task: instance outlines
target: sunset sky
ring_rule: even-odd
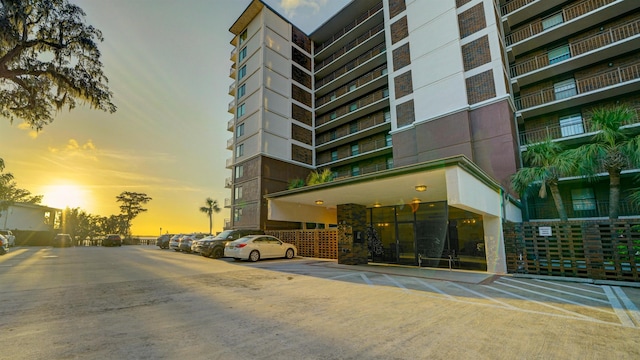
[[[69,0],[85,10],[87,22],[101,30],[105,39],[100,46],[104,68],[118,111],[112,114],[81,107],[71,111],[64,110],[57,114],[55,121],[38,133],[16,120],[12,125],[7,119],[0,119],[0,158],[4,159],[6,172],[13,173],[18,186],[44,197],[42,204],[58,208],[79,207],[90,214],[106,216],[120,213],[115,197],[124,191],[141,192],[153,198],[147,205],[148,211],[134,220],[131,232],[135,235],[156,235],[167,232],[208,231],[208,217],[199,211],[208,196],[218,201],[221,207],[231,194],[224,186],[224,179],[232,175],[225,167],[225,160],[232,156],[225,143],[233,134],[226,131],[226,125],[233,115],[227,112],[228,103],[233,99],[228,93],[231,44],[228,29],[251,0]],[[266,0],[269,5],[307,33],[312,31],[350,0]],[[224,219],[230,216],[229,209],[214,215],[214,232],[222,230]]]

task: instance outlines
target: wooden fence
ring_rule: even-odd
[[[640,219],[631,220],[547,222],[505,223],[504,234],[508,273],[516,273],[586,278],[601,280],[640,281]]]
[[[293,244],[298,248],[298,255],[305,257],[311,257],[329,259],[337,259],[338,249],[338,229],[323,229],[321,230],[269,230],[265,231],[266,234],[274,236],[285,242]]]

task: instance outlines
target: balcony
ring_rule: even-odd
[[[226,208],[230,208],[232,204],[232,202],[230,198],[225,198],[224,201],[224,207]]]
[[[227,122],[227,131],[233,132],[235,129],[235,118],[233,118]]]
[[[388,101],[389,93],[387,89],[375,92],[365,96],[354,102],[348,105],[337,108],[333,111],[316,118],[315,120],[316,132],[320,132],[325,131],[329,128],[343,125],[364,115],[360,110],[365,110],[370,113],[380,110],[388,106]]]
[[[384,139],[372,141],[358,144],[358,154],[350,154],[346,156],[338,156],[336,160],[331,159],[331,155],[325,152],[324,156],[319,156],[317,160],[317,167],[326,166],[330,166],[332,167],[339,166],[358,161],[376,157],[391,150],[393,146]]]
[[[579,204],[574,205],[569,201],[564,203],[564,207],[569,219],[600,218],[608,218],[609,214],[609,201],[596,201],[586,206]],[[549,219],[559,219],[555,204],[552,203],[548,204],[528,204],[529,217],[536,220]],[[619,209],[619,216],[632,216],[637,217],[640,213],[640,208],[634,205],[628,200],[620,200]]]
[[[355,176],[368,174],[377,172],[391,169],[393,167],[386,164],[377,164],[365,167],[360,168],[360,173],[357,175],[352,174],[351,171],[345,171],[337,172],[335,179],[340,180],[351,177]]]
[[[230,68],[230,72],[229,77],[233,79],[237,78],[236,77],[236,65],[234,62]]]
[[[560,11],[543,18],[539,18],[523,26],[506,35],[505,40],[511,61],[516,56],[553,42],[558,41],[591,27],[595,24],[606,21],[632,11],[640,6],[640,2],[634,1],[610,0],[585,0],[573,4],[564,8]]]
[[[603,59],[616,57],[640,45],[640,19],[636,19],[626,23],[610,28],[604,32],[573,41],[567,45],[528,58],[522,59],[510,66],[510,74],[518,88],[558,74],[563,73],[598,62]],[[515,87],[513,91],[519,91]]]
[[[225,177],[225,188],[229,188],[229,189],[233,187],[233,181],[231,177],[227,177],[226,179]]]
[[[235,138],[231,138],[227,140],[226,147],[227,150],[231,150],[233,149],[234,139]]]
[[[235,47],[231,50],[230,55],[230,60],[234,62],[236,61],[237,57],[237,55],[238,51],[236,47]]]
[[[322,87],[348,73],[353,78],[359,77],[381,65],[386,64],[386,56],[378,56],[386,52],[386,44],[382,42],[357,58],[331,73],[317,80],[315,84],[316,90],[321,92],[318,94],[321,96],[328,92],[326,89],[322,91]],[[365,67],[366,64],[370,65]]]
[[[386,119],[383,111],[372,116],[358,121],[354,126],[346,125],[336,129],[335,132],[326,132],[316,137],[316,151],[322,151],[332,147],[336,147],[351,142],[355,138],[361,138],[373,135],[382,132],[387,133],[391,128],[390,119]]]
[[[385,64],[367,73],[343,86],[338,88],[331,92],[323,96],[318,97],[315,102],[316,108],[316,112],[323,112],[324,105],[338,106],[353,100],[357,97],[362,96],[362,92],[367,90],[367,88],[372,89],[378,88],[388,83],[387,72],[387,66]]]
[[[234,82],[229,86],[229,90],[228,94],[235,97],[236,91],[236,83]]]
[[[225,168],[229,169],[233,168],[233,163],[234,165],[233,158],[228,158],[227,160],[226,158],[226,163]]]
[[[590,117],[585,117],[581,122],[564,125],[557,124],[553,125],[549,125],[544,127],[525,131],[519,133],[520,143],[524,150],[529,145],[545,141],[547,139],[558,140],[556,139],[568,140],[580,138],[593,135],[596,131]],[[637,125],[636,120],[630,120],[629,122],[624,124],[623,126],[628,127]],[[639,108],[635,111],[640,114]]]
[[[583,105],[587,103],[625,94],[637,90],[640,77],[640,61],[633,64],[614,68],[608,71],[588,77],[576,80],[574,86],[557,87],[551,86],[540,90],[514,99],[518,115],[526,118],[539,115],[548,112],[556,111],[573,106]]]
[[[235,113],[236,100],[234,98],[228,105],[228,112],[233,113]]]
[[[382,13],[383,6],[382,2],[380,2],[362,14],[353,21],[335,33],[324,42],[315,46],[315,53],[318,54],[323,50],[330,46],[359,25],[363,23],[373,16],[379,13]]]

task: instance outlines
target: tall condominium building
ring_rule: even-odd
[[[638,63],[640,0],[514,0],[509,2],[486,0],[353,0],[309,35],[259,0],[253,0],[230,28],[233,38],[229,113],[233,114],[226,127],[233,135],[226,147],[234,153],[226,162],[233,175],[226,182],[233,196],[224,204],[232,210],[229,228],[293,229],[328,226],[351,221],[355,212],[369,228],[375,229],[385,249],[380,261],[408,264],[448,254],[464,254],[469,260],[467,267],[503,273],[505,267],[502,228],[503,221],[522,221],[522,213],[532,218],[557,217],[548,203],[535,198],[519,203],[510,189],[510,177],[521,165],[521,151],[550,135],[572,147],[589,138],[589,109],[617,101],[639,106]],[[574,179],[561,187],[568,204],[582,208],[603,198],[607,187]],[[294,187],[296,180],[329,169],[335,180],[312,186]]]

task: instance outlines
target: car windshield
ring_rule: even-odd
[[[228,236],[232,234],[233,230],[226,230],[215,236],[215,238],[219,238],[224,239],[228,238]]]

